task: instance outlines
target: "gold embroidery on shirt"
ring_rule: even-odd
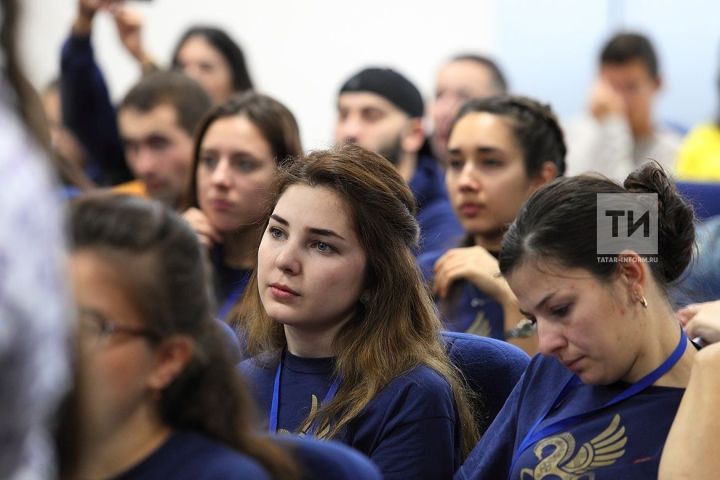
[[[484,312],[478,312],[473,322],[466,331],[466,333],[489,337],[491,334],[491,329],[490,322],[484,314]]]
[[[556,478],[563,480],[594,480],[596,474],[591,470],[615,464],[616,460],[624,455],[627,438],[625,434],[625,427],[620,424],[620,415],[616,414],[606,429],[594,438],[580,446],[579,450],[575,453],[575,438],[567,432],[544,439],[537,443],[533,451],[540,461],[534,469],[524,468],[521,472],[521,480],[541,480],[547,477]],[[548,447],[552,447],[548,455],[543,459],[544,450]]]
[[[311,406],[309,416],[315,414],[319,410],[320,406],[320,401],[319,403],[318,398],[315,394],[311,394]],[[317,432],[315,436],[322,438],[329,430],[329,426],[326,425]],[[310,426],[303,428],[296,435],[302,436],[306,436]],[[286,434],[290,434],[291,432],[285,429],[279,429],[277,433]]]

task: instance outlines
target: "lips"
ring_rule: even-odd
[[[484,207],[480,204],[476,203],[471,203],[467,202],[460,205],[459,210],[458,208],[460,214],[465,217],[469,217],[471,218],[476,216],[480,214]]]
[[[274,297],[281,300],[291,299],[300,296],[298,292],[283,284],[277,283],[269,284],[269,288],[272,295]]]
[[[227,201],[218,199],[214,199],[209,201],[209,206],[214,210],[222,212],[230,210],[233,208],[233,204]]]
[[[579,362],[585,357],[580,357],[568,362],[563,362],[564,366],[569,370],[575,372],[578,370]]]

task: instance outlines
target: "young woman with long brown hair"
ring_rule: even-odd
[[[246,331],[249,351],[256,356],[241,363],[241,369],[251,381],[262,412],[267,412],[270,432],[285,431],[337,439],[368,455],[380,468],[385,478],[449,479],[477,438],[475,423],[458,374],[448,360],[440,335],[441,325],[412,253],[419,234],[412,193],[391,164],[379,155],[350,144],[334,150],[313,152],[278,172],[270,216],[258,250],[258,267],[237,314],[241,327]]]
[[[293,115],[283,104],[268,96],[254,92],[247,92],[229,100],[210,111],[200,123],[196,131],[192,170],[185,218],[189,221],[201,241],[209,250],[214,272],[217,299],[220,306],[219,315],[223,319],[243,293],[255,264],[255,248],[263,226],[264,215],[270,199],[269,192],[276,169],[290,158],[302,155],[302,150],[298,125]]]

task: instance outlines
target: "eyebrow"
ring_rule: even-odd
[[[558,292],[554,291],[547,294],[535,307],[536,310],[539,309]],[[531,316],[528,312],[522,311],[524,310],[520,309],[520,313],[526,316],[530,317]]]
[[[344,241],[346,240],[340,235],[332,230],[328,229],[324,229],[313,227],[307,228],[310,233],[323,236],[335,237]],[[272,214],[270,217],[282,225],[289,226],[289,222],[283,218],[276,214]]]
[[[474,152],[480,154],[503,153],[502,150],[494,147],[484,146],[474,148]],[[456,147],[448,150],[449,153],[454,154],[460,154],[463,149]]]

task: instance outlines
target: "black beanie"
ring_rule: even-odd
[[[422,97],[418,89],[405,77],[392,69],[380,68],[367,68],[349,78],[340,89],[340,94],[347,92],[369,92],[377,94],[389,101],[413,118],[422,117],[424,113],[424,106]]]

